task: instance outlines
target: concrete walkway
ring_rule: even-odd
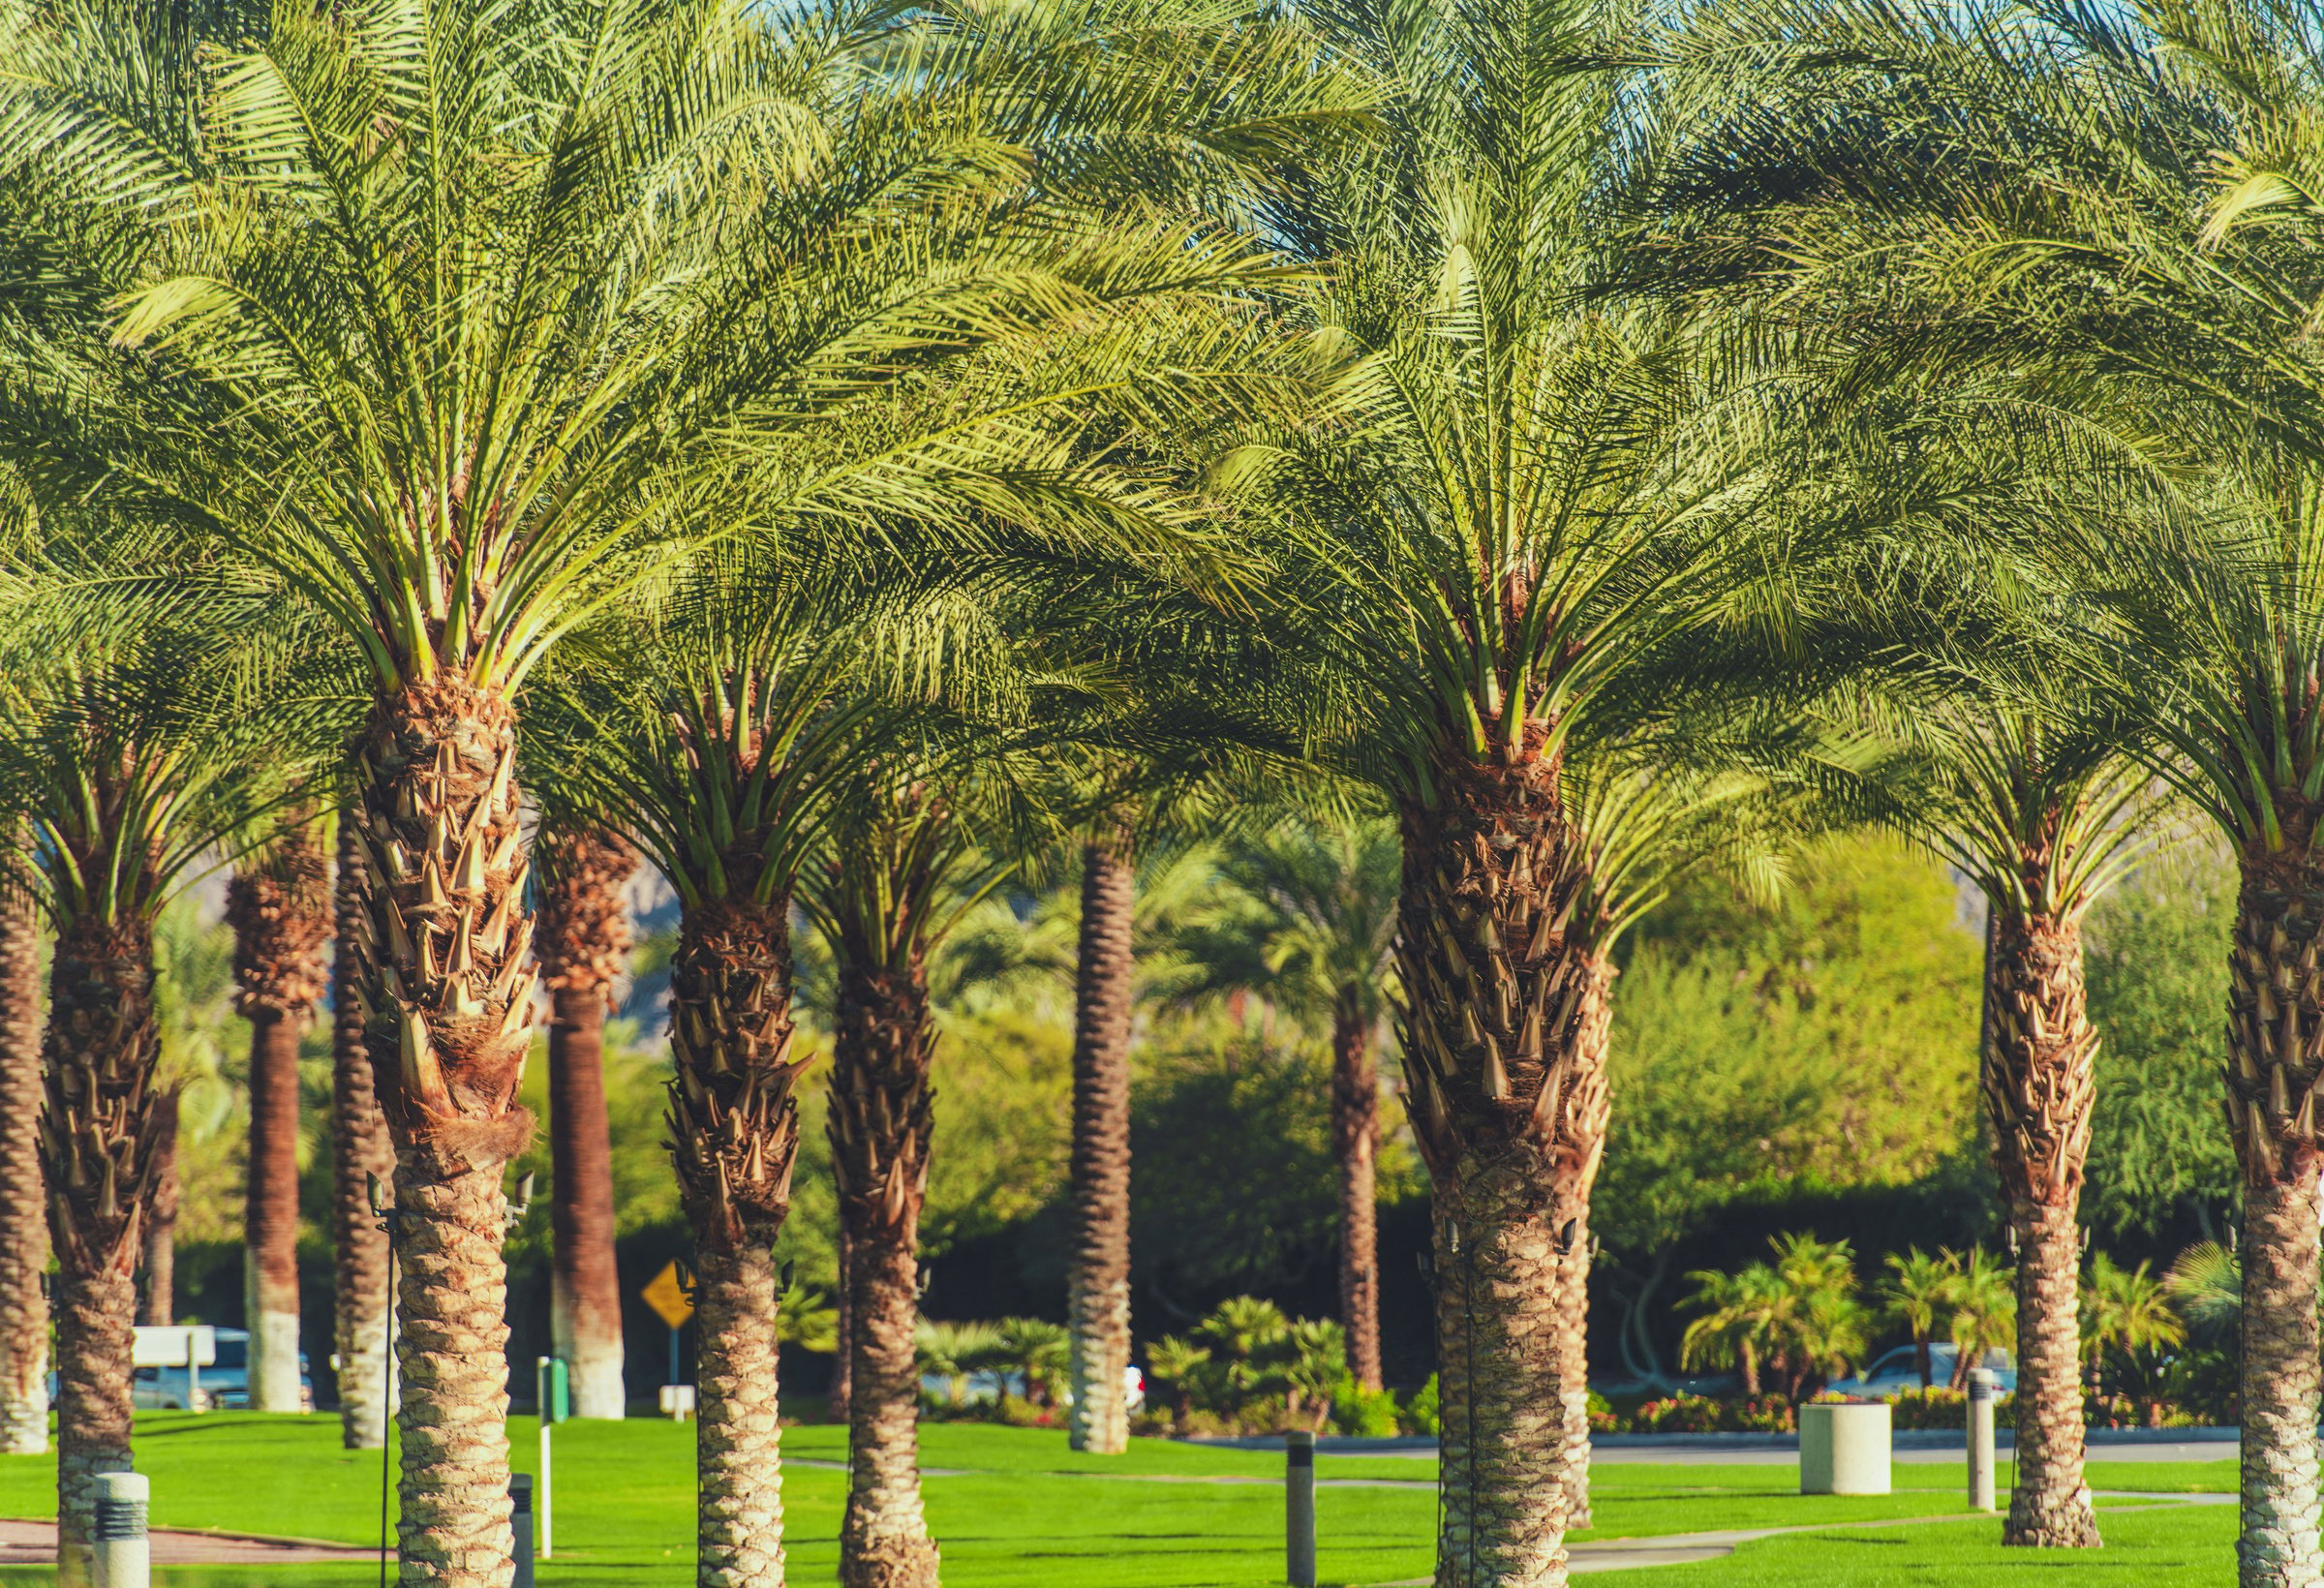
[[[1569,1546],[1569,1572],[1577,1574],[1669,1565],[1693,1564],[1727,1557],[1740,1544],[1777,1537],[1987,1520],[1999,1524],[1999,1514],[1983,1517],[1956,1512],[1945,1515],[1762,1528],[1719,1530],[1649,1538],[1596,1541]],[[2234,1505],[2239,1497],[2232,1494],[2148,1495],[2100,1493],[2099,1498],[2117,1497],[2151,1500],[2156,1503],[2105,1508],[2101,1516],[2206,1506]],[[1429,1588],[1433,1578],[1414,1578],[1376,1586],[1380,1588]]]
[[[257,1536],[155,1530],[149,1535],[152,1560],[158,1565],[267,1565],[321,1564],[377,1561],[379,1550],[310,1541]],[[54,1521],[0,1520],[0,1566],[52,1564],[57,1556],[57,1529]]]

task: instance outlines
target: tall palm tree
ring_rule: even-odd
[[[1127,1451],[1128,1418],[1125,1379],[1130,1367],[1130,1095],[1129,1042],[1134,972],[1132,938],[1136,871],[1134,839],[1128,827],[1109,823],[1082,843],[1079,942],[1076,960],[1073,1091],[1068,1176],[1070,1448],[1115,1455]]]
[[[49,1307],[44,1282],[49,1256],[37,1123],[41,1104],[41,1012],[39,909],[28,890],[12,885],[0,898],[0,1452],[40,1455],[47,1451]]]
[[[37,363],[5,428],[56,440],[38,461],[55,479],[102,480],[219,532],[284,577],[363,657],[370,713],[355,749],[355,826],[367,867],[366,1036],[397,1156],[406,1384],[401,1567],[407,1582],[504,1584],[508,1559],[502,1173],[532,1128],[515,1096],[534,993],[516,753],[517,689],[574,622],[660,572],[654,545],[709,534],[704,516],[668,510],[668,493],[710,473],[776,482],[852,518],[913,459],[782,452],[835,411],[920,381],[927,358],[1163,294],[1260,281],[1274,268],[1259,247],[1152,206],[1073,226],[1161,172],[1224,165],[1338,119],[1349,85],[1288,28],[1116,0],[1006,13],[813,12],[778,29],[743,0],[555,0],[520,10],[438,3],[411,12],[277,9],[262,40],[211,39],[209,93],[155,94],[117,19],[62,7],[9,18],[0,112],[36,153],[18,175],[20,220],[60,215],[103,246],[87,253],[113,341],[136,349]],[[722,996],[688,949],[677,972],[689,996]],[[963,440],[943,431],[922,449],[954,462]]]
[[[1919,742],[1918,773],[1890,807],[1891,819],[1942,856],[1984,892],[1988,910],[1980,1087],[1995,1138],[2003,1196],[2019,1250],[2016,1337],[2020,1343],[2016,1476],[2004,1543],[2083,1548],[2099,1542],[2094,1501],[2083,1476],[2083,1406],[2078,1312],[2082,1236],[2077,1209],[2093,1122],[2097,1037],[2085,1017],[2082,925],[2087,909],[2137,861],[2161,811],[2151,775],[2120,752],[2116,723],[2060,717],[2056,708],[1968,702],[1936,708]]]
[[[323,850],[308,832],[293,825],[261,854],[246,858],[229,883],[226,916],[234,932],[234,974],[241,991],[236,1005],[253,1030],[249,1068],[250,1124],[245,1221],[246,1316],[249,1332],[249,1405],[255,1411],[296,1412],[302,1409],[297,1249],[299,1229],[300,1043],[325,987],[321,951],[332,929],[330,875]]]
[[[343,1446],[351,1450],[382,1449],[397,1397],[388,1341],[391,1310],[388,1239],[373,1196],[391,1186],[394,1153],[381,1111],[364,1030],[365,1012],[360,991],[363,970],[357,941],[369,907],[363,899],[361,845],[344,813],[339,821],[333,900],[334,931],[331,1139],[335,1347]]]
[[[1320,1021],[1329,1026],[1333,1056],[1331,1115],[1341,1217],[1339,1293],[1349,1369],[1360,1387],[1376,1392],[1382,1384],[1375,1176],[1380,1101],[1375,1038],[1391,1008],[1398,849],[1393,823],[1374,818],[1294,819],[1252,841],[1228,846],[1219,872],[1233,892],[1223,909],[1198,927],[1188,949],[1202,964],[1202,990],[1257,989],[1293,1016]]]
[[[621,1300],[614,1246],[616,1224],[602,1062],[602,1030],[612,988],[626,968],[631,934],[626,887],[637,865],[636,851],[615,834],[590,828],[576,833],[544,833],[539,845],[542,883],[535,946],[552,1009],[549,1038],[553,1257],[552,1331],[556,1354],[570,1364],[575,1417],[619,1420],[625,1415]]]
[[[1272,526],[1273,590],[1300,594],[1269,616],[1318,669],[1307,737],[1317,758],[1382,790],[1396,810],[1403,844],[1398,956],[1407,1106],[1433,1183],[1446,1482],[1438,1583],[1562,1581],[1574,1455],[1565,1430],[1586,1390],[1566,1330],[1587,1267],[1586,1199],[1602,1148],[1608,931],[1619,917],[1592,904],[1593,843],[1569,775],[1576,751],[1614,742],[1684,691],[1673,677],[1782,604],[1751,592],[1787,566],[1749,552],[1765,533],[1751,360],[1714,357],[1706,328],[1658,310],[1603,305],[1584,290],[1604,273],[1614,186],[1627,152],[1645,146],[1609,43],[1617,8],[1563,0],[1521,9],[1328,7],[1322,26],[1391,84],[1379,151],[1316,172],[1281,206],[1275,223],[1303,256],[1334,261],[1331,284],[1306,309],[1317,336],[1361,354],[1328,421],[1258,435],[1220,460],[1213,478]]]
[[[268,676],[248,647],[254,603],[186,578],[169,596],[132,600],[117,571],[160,565],[153,543],[92,523],[85,539],[53,541],[46,561],[13,572],[7,665],[23,701],[0,743],[0,797],[30,826],[35,866],[28,878],[54,929],[39,1133],[57,1269],[60,1581],[86,1581],[97,1475],[129,1465],[134,1271],[159,1171],[161,1086],[154,998],[154,915],[220,845],[234,846],[299,767],[299,726],[290,713],[274,713],[261,728],[251,705]]]
[[[2234,938],[2225,1104],[2246,1197],[2240,1581],[2250,1588],[2324,1582],[2313,1429],[2319,1417],[2317,1145],[2310,1096],[2320,1066],[2305,1036],[2324,1022],[2324,988],[2307,959],[2324,921],[2324,855],[2314,840],[2324,738],[2309,681],[2324,660],[2315,503],[2324,473],[2324,369],[2312,352],[2309,310],[2324,277],[2304,174],[2319,135],[2306,117],[2315,67],[2309,15],[2238,0],[2095,10],[2044,1],[2003,9],[1831,5],[1811,18],[1740,16],[1712,42],[1734,108],[1675,186],[1720,198],[1725,218],[1683,233],[1723,256],[1714,274],[1731,286],[1744,279],[1850,321],[1870,364],[2005,386],[2073,415],[2149,480],[2152,511],[2093,515],[2047,547],[2094,598],[2078,617],[2128,719],[2149,719],[2161,744],[2156,766],[2218,826],[2243,875]]]

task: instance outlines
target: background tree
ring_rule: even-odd
[[[332,1084],[330,1120],[334,1276],[334,1340],[343,1445],[350,1450],[382,1449],[398,1398],[388,1343],[392,1303],[388,1286],[389,1248],[380,1214],[372,1206],[374,1194],[392,1197],[393,1150],[378,1105],[376,1084],[363,1029],[366,1013],[360,990],[363,971],[358,941],[367,920],[360,843],[348,813],[339,817],[333,894],[334,942],[331,1053]]]
[[[1959,1283],[1959,1259],[1948,1251],[1933,1257],[1915,1247],[1906,1254],[1888,1253],[1883,1262],[1890,1275],[1882,1282],[1880,1293],[1891,1316],[1908,1329],[1914,1347],[1916,1368],[1924,1390],[1933,1385],[1932,1344],[1940,1319],[1947,1315]]]
[[[228,886],[227,918],[234,932],[234,974],[240,990],[236,1007],[252,1027],[249,1067],[250,1127],[246,1187],[245,1326],[249,1332],[249,1405],[254,1411],[303,1411],[297,1260],[299,1226],[300,1044],[324,987],[321,951],[332,929],[330,870],[322,848],[302,827],[290,825],[263,853],[246,858]]]
[[[11,884],[0,895],[0,1451],[38,1455],[47,1451],[49,1308],[44,1281],[49,1255],[37,1129],[41,1093],[40,921],[34,899],[23,886]]]
[[[587,827],[574,833],[548,832],[538,840],[542,882],[535,944],[552,1009],[548,1038],[553,1235],[552,1330],[555,1354],[572,1364],[573,1412],[576,1417],[618,1420],[626,1414],[620,1288],[613,1244],[616,1225],[603,1071],[603,1026],[614,984],[625,972],[631,936],[627,886],[637,866],[636,852],[618,835]]]

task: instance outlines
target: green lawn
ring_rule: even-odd
[[[1281,1495],[1271,1482],[1200,1481],[1279,1478],[1281,1455],[1140,1441],[1123,1459],[1073,1455],[1060,1433],[934,1423],[923,1429],[928,1503],[953,1588],[1042,1583],[1045,1588],[1256,1588],[1281,1580]],[[154,1522],[367,1543],[378,1537],[380,1458],[339,1451],[335,1419],[151,1413],[138,1419],[138,1464],[154,1481]],[[540,1570],[542,1588],[680,1588],[691,1582],[691,1428],[642,1420],[620,1425],[568,1423],[557,1435],[558,1559]],[[1605,1464],[1596,1473],[1597,1529],[1576,1539],[1637,1538],[1722,1528],[1792,1526],[1956,1515],[1964,1510],[1956,1467],[1899,1465],[1900,1492],[1881,1498],[1799,1497],[1790,1467]],[[1989,1519],[1850,1531],[1749,1543],[1725,1562],[1621,1573],[1623,1584],[1775,1585],[1975,1584],[2062,1564],[1998,1548],[1998,1523]],[[1424,1576],[1430,1568],[1434,1462],[1406,1457],[1323,1457],[1320,1475],[1366,1481],[1319,1493],[1322,1575],[1330,1583],[1369,1584]],[[2075,1567],[2103,1580],[2170,1583],[2218,1580],[2229,1557],[2234,1513],[2219,1508],[2115,1516],[2107,1522],[2108,1549]],[[843,1480],[843,1430],[819,1425],[787,1432],[785,1491],[794,1581],[833,1581]],[[377,1579],[375,1566],[336,1568],[179,1570],[157,1574],[166,1588],[348,1588]],[[2235,1464],[2229,1460],[2196,1465],[2094,1464],[2095,1485],[2161,1492],[2233,1487]],[[52,1514],[53,1461],[0,1456],[0,1516]],[[532,1468],[535,1425],[519,1419],[512,1426],[519,1470]],[[0,1572],[0,1582],[31,1584],[49,1573]]]

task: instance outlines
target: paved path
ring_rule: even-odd
[[[1619,1539],[1580,1543],[1569,1546],[1569,1572],[1578,1574],[1667,1565],[1691,1564],[1726,1557],[1739,1544],[1776,1537],[1980,1520],[2000,1521],[1999,1515],[1983,1518],[1957,1512],[1945,1515],[1763,1528],[1720,1530],[1639,1539]],[[2232,1494],[2146,1495],[2128,1494],[2114,1496],[2102,1491],[2100,1497],[2134,1498],[2157,1503],[2106,1508],[2100,1514],[2107,1516],[2193,1506],[2234,1505],[2239,1497]],[[1416,1578],[1381,1585],[1377,1588],[1429,1588],[1433,1578]]]
[[[325,1564],[378,1560],[379,1550],[298,1540],[155,1529],[150,1535],[151,1556],[156,1565],[220,1564],[250,1565]],[[57,1525],[52,1521],[0,1520],[0,1566],[51,1563],[57,1558]]]

